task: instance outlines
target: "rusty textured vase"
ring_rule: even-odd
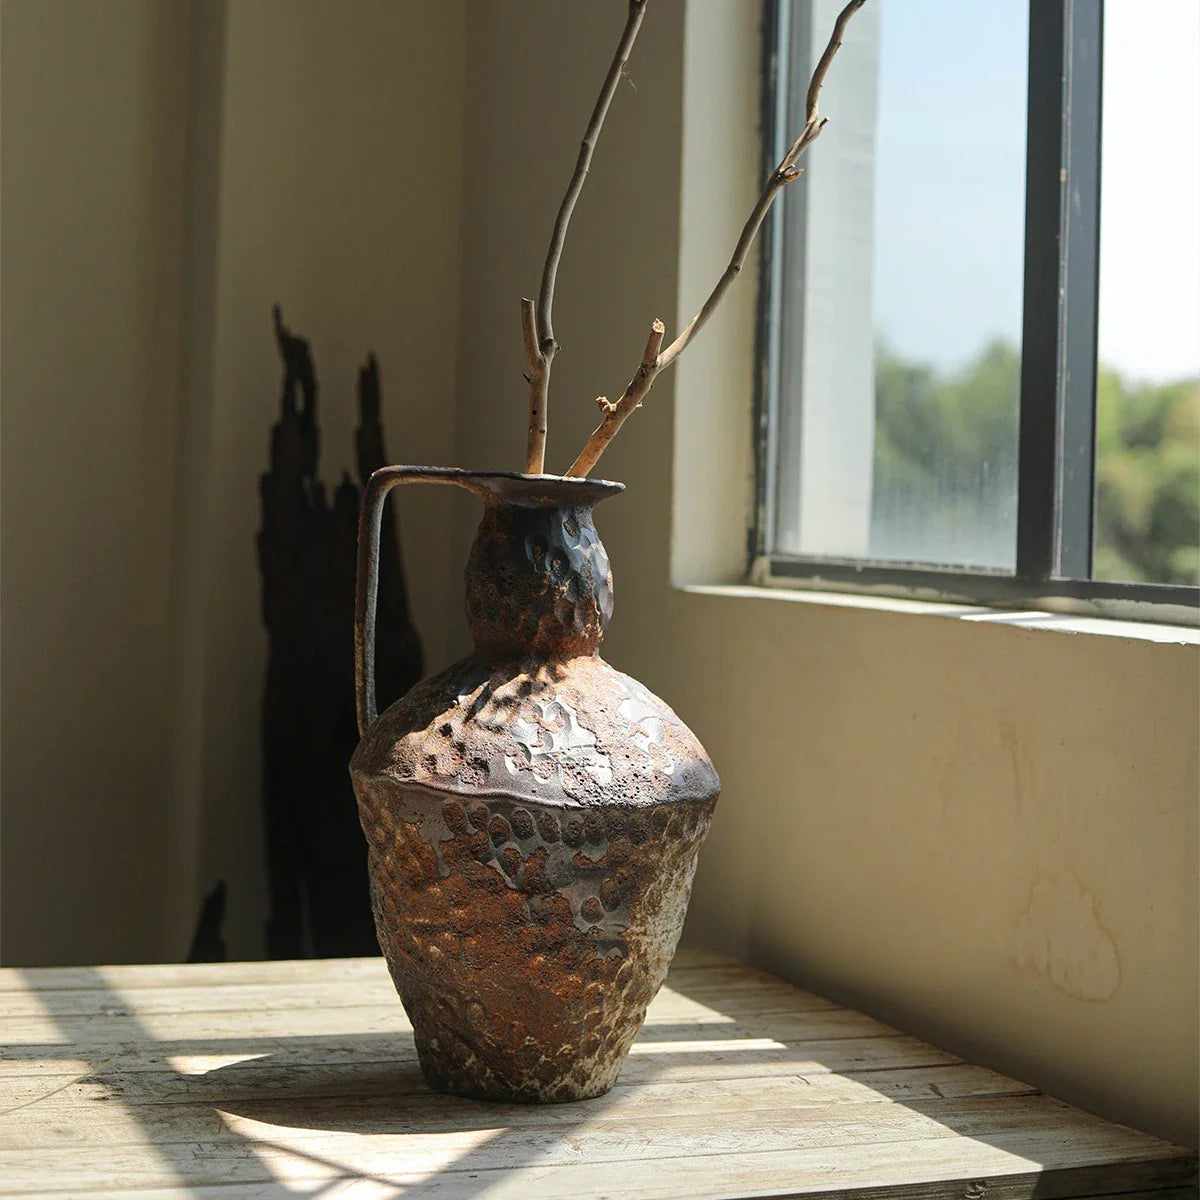
[[[356,636],[360,744],[350,764],[369,855],[373,907],[379,941],[412,1024],[422,1071],[432,1088],[475,1098],[529,1102],[573,1100],[601,1095],[612,1086],[676,949],[697,861],[719,791],[719,779],[698,740],[661,699],[599,658],[598,649],[614,605],[609,561],[593,522],[593,505],[624,488],[607,481],[391,466],[375,473],[364,493],[360,532]],[[377,718],[373,678],[376,572],[381,506],[390,487],[411,481],[458,485],[483,498],[486,508],[466,567],[467,613],[475,649],[469,657],[424,680]]]

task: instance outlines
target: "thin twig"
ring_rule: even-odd
[[[532,369],[539,355],[537,344],[536,323],[534,301],[524,296],[521,301],[521,318],[523,341],[528,365]]]
[[[825,76],[837,51],[843,43],[844,30],[849,20],[864,4],[866,0],[850,0],[838,15],[829,41],[814,71],[807,93],[806,124],[768,180],[739,238],[729,265],[698,313],[663,353],[661,366],[670,366],[704,324],[741,270],[750,247],[763,221],[779,192],[802,173],[795,165],[799,157],[818,137],[828,120],[818,116],[818,98]]]
[[[96,1075],[100,1074],[110,1065],[116,1061],[117,1055],[113,1055],[93,1065],[86,1071],[49,1090],[40,1093],[22,1102],[8,1108],[0,1110],[0,1117],[7,1116],[13,1113],[24,1109],[51,1097]]]
[[[597,399],[603,414],[601,423],[589,438],[583,450],[565,474],[569,477],[583,477],[587,475],[624,422],[640,405],[662,367],[660,349],[665,332],[665,324],[659,319],[654,319],[641,362],[625,391],[616,403],[609,402],[604,396]]]
[[[526,472],[539,475],[544,469],[544,450],[547,430],[546,413],[548,373],[549,363],[538,349],[534,300],[522,297],[521,306],[522,335],[527,363],[526,378],[529,384],[530,397],[527,442],[528,452]],[[535,446],[540,457],[534,461]]]
[[[647,0],[629,0],[629,9],[626,23],[583,137],[575,168],[556,217],[544,266],[536,307],[535,336],[539,362],[537,370],[530,361],[530,417],[526,467],[527,473],[542,473],[544,462],[550,368],[558,347],[553,331],[552,312],[556,276],[570,219],[588,173],[594,149],[612,100],[627,63],[645,13]]]
[[[627,21],[582,140],[575,170],[557,214],[543,271],[537,306],[537,325],[540,347],[544,353],[554,348],[545,343],[553,343],[552,310],[555,282],[569,221],[588,172],[593,152],[610,105],[629,57],[645,12],[646,0],[630,0]]]
[[[675,361],[705,324],[741,271],[750,248],[777,195],[802,173],[795,163],[821,133],[828,119],[819,116],[817,105],[822,84],[832,61],[842,43],[846,24],[866,0],[850,0],[837,17],[830,40],[816,66],[807,93],[806,121],[803,129],[769,177],[739,237],[727,267],[701,308],[670,345],[648,365],[645,357],[629,387],[616,404],[604,409],[604,418],[566,475],[586,477],[625,420],[641,403],[657,375]]]
[[[741,271],[748,252],[777,194],[801,173],[799,169],[781,164],[771,175],[740,235],[729,264],[699,311],[662,354],[660,366],[669,366],[674,362],[704,325]]]
[[[838,50],[843,43],[845,29],[850,19],[866,0],[852,0],[842,10],[837,18],[829,41],[812,75],[806,97],[806,124],[811,125],[817,116],[819,94],[829,67]]]

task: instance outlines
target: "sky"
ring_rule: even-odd
[[[876,161],[876,318],[879,331],[900,354],[951,369],[970,359],[994,335],[1020,341],[1023,262],[1028,16],[1024,0],[882,0],[880,7],[880,77]],[[1196,0],[1106,0],[1102,155],[1100,359],[1133,379],[1159,381],[1200,374],[1200,3]]]

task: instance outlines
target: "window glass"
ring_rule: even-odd
[[[780,457],[777,465],[775,547],[788,553],[1008,569],[1015,566],[1018,426],[1023,275],[1028,12],[1024,0],[882,0],[859,13],[821,99],[831,124],[812,150],[785,219],[784,349],[781,356]],[[825,30],[832,18],[819,1],[811,6],[816,29]],[[837,430],[857,426],[858,457]],[[850,361],[855,352],[874,368],[854,374]],[[847,345],[848,329],[863,332],[863,345]],[[872,98],[869,113],[855,109],[865,92]],[[802,320],[786,309],[803,306]]]
[[[1195,585],[1200,582],[1200,110],[1200,7],[1195,0],[1154,0],[1151,9],[1141,0],[1106,0],[1104,16],[1097,412],[1096,500],[1093,575],[1101,579]]]
[[[873,557],[1012,568],[1015,564],[1018,433],[1023,266],[1028,17],[1025,3],[984,0],[891,0],[883,5],[879,134],[876,168],[875,384],[876,432],[870,553]]]

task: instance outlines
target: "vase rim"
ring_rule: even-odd
[[[487,500],[521,506],[592,505],[625,491],[625,483],[610,480],[496,470],[488,471],[444,468],[443,481],[455,482]]]

